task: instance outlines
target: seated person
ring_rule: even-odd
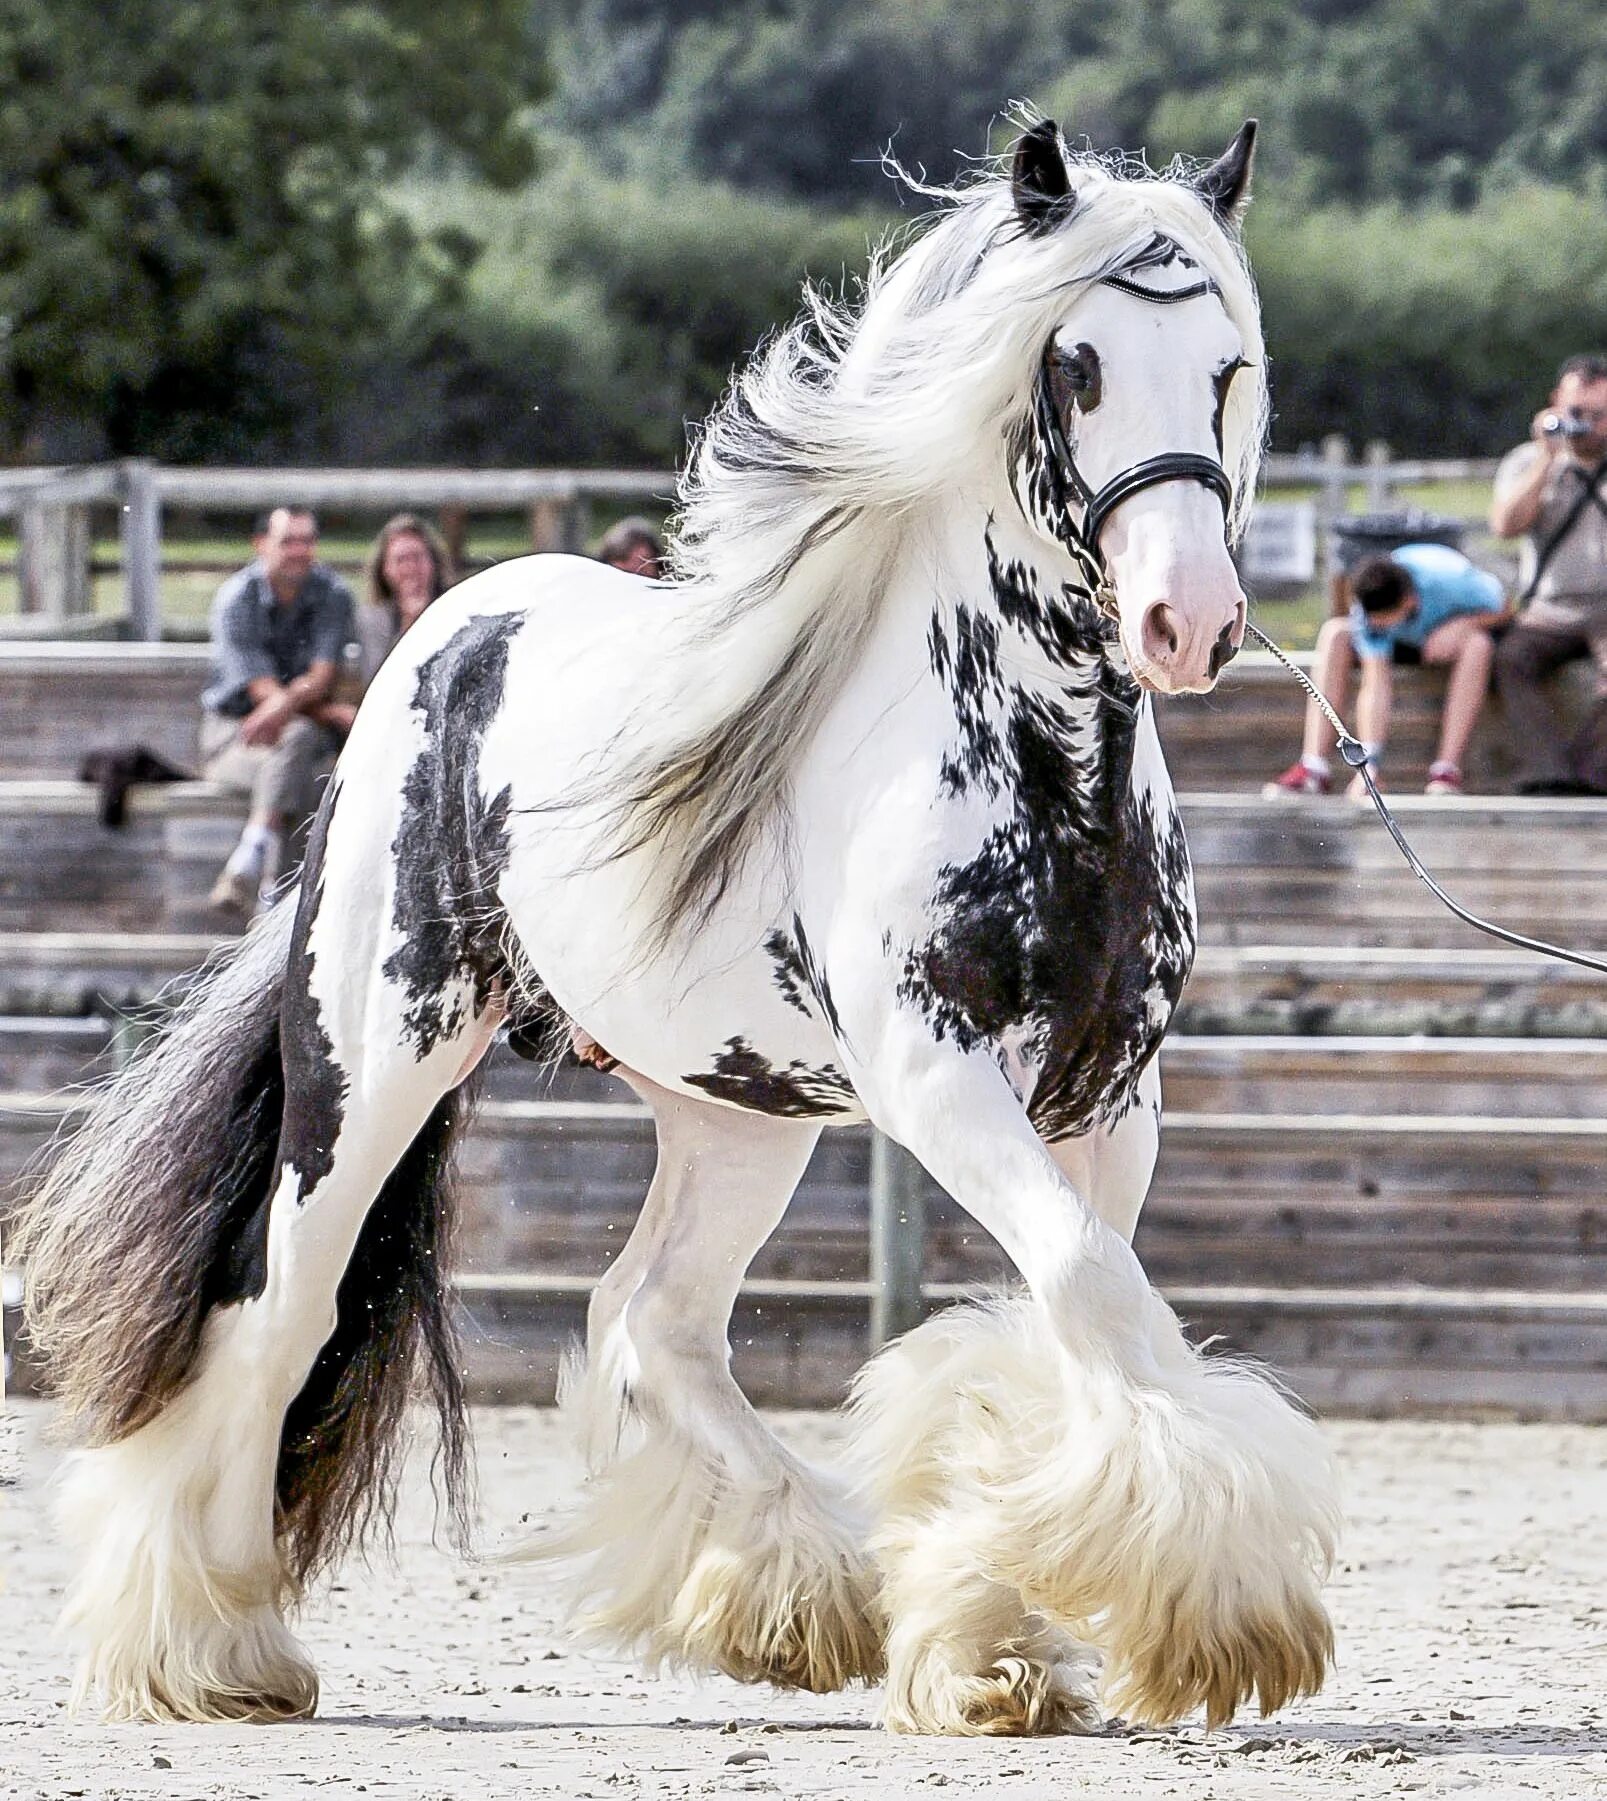
[[[250,798],[250,812],[243,833],[211,892],[211,905],[248,918],[280,872],[285,836],[302,825],[317,803],[319,782],[339,749],[344,733],[318,716],[331,697],[353,627],[353,597],[335,573],[317,562],[318,525],[310,509],[283,506],[260,519],[252,542],[257,560],[222,584],[213,604],[211,674],[203,700],[200,746],[205,777]]]
[[[1518,792],[1536,794],[1607,794],[1607,356],[1595,353],[1571,357],[1562,367],[1548,407],[1534,417],[1529,442],[1509,453],[1497,470],[1490,523],[1498,536],[1525,535],[1523,609],[1500,645],[1495,676],[1521,769]],[[1588,656],[1596,667],[1597,703],[1570,742],[1564,735],[1545,690],[1546,679],[1561,665]]]
[[[1487,693],[1494,653],[1491,627],[1507,615],[1501,582],[1450,547],[1422,542],[1361,561],[1350,575],[1353,603],[1348,618],[1329,618],[1319,632],[1311,677],[1342,718],[1346,712],[1352,668],[1359,661],[1362,674],[1356,705],[1356,730],[1375,774],[1387,739],[1392,696],[1392,666],[1424,663],[1450,666],[1437,756],[1430,769],[1426,792],[1444,795],[1462,792],[1462,758]],[[1335,745],[1335,732],[1314,702],[1307,703],[1302,757],[1262,791],[1264,795],[1329,793],[1332,781],[1329,756]],[[1349,787],[1353,798],[1365,798],[1366,788],[1359,771]]]
[[[606,533],[599,546],[598,560],[623,571],[657,580],[662,572],[663,554],[661,543],[649,520],[640,516],[628,516],[618,522]]]
[[[384,524],[364,562],[364,596],[355,613],[356,667],[343,675],[334,696],[318,709],[317,717],[344,735],[350,731],[359,701],[392,648],[421,615],[457,578],[449,551],[437,531],[418,515],[400,512]]]

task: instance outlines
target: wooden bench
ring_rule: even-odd
[[[1373,814],[1341,799],[1265,801],[1240,795],[1185,793],[1183,805],[1199,892],[1204,943],[1482,948],[1489,942],[1453,919],[1414,877]],[[238,835],[244,802],[205,783],[160,785],[131,791],[127,824],[113,831],[97,824],[93,790],[71,781],[0,782],[0,929],[32,933],[147,930],[169,934],[221,929],[206,907],[207,891]],[[1607,946],[1607,802],[1494,797],[1441,800],[1406,795],[1396,807],[1418,852],[1463,903],[1521,931],[1585,949]]]
[[[0,639],[0,780],[75,776],[86,750],[144,744],[183,767],[198,771],[199,697],[207,681],[208,653],[205,645],[100,643],[40,644]]]
[[[73,776],[86,749],[143,742],[182,765],[196,767],[199,696],[206,682],[208,649],[194,644],[31,643],[0,640],[0,779]],[[1266,653],[1246,651],[1235,660],[1212,695],[1157,701],[1156,714],[1176,785],[1194,790],[1254,791],[1291,762],[1299,749],[1304,697],[1293,678]],[[1435,746],[1444,688],[1444,672],[1420,668],[1395,671],[1395,716],[1385,776],[1403,791],[1421,789]],[[1467,762],[1472,786],[1493,791],[1508,788],[1515,768],[1498,699],[1481,721]],[[1583,663],[1562,671],[1555,690],[1560,712],[1575,724],[1594,699],[1593,676]]]

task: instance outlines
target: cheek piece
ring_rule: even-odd
[[[1100,544],[1101,531],[1111,512],[1125,500],[1150,487],[1178,480],[1198,482],[1216,494],[1224,507],[1224,528],[1233,497],[1233,484],[1222,464],[1214,458],[1188,452],[1166,452],[1144,460],[1118,473],[1095,492],[1079,472],[1052,389],[1049,365],[1052,348],[1041,363],[1034,391],[1035,420],[1048,453],[1050,480],[1067,529],[1067,542],[1088,580],[1090,597],[1108,616],[1115,617],[1115,599]]]

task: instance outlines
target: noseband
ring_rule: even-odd
[[[1089,580],[1090,596],[1102,612],[1115,617],[1115,599],[1100,542],[1103,528],[1116,507],[1145,489],[1178,480],[1194,481],[1217,495],[1224,508],[1224,530],[1233,499],[1233,483],[1221,463],[1214,458],[1188,452],[1165,452],[1121,471],[1095,491],[1079,471],[1053,398],[1047,369],[1052,344],[1040,365],[1034,395],[1038,427],[1050,457],[1052,482],[1069,530],[1069,546]],[[1138,298],[1160,305],[1216,291],[1213,283],[1203,282],[1182,290],[1157,291],[1113,275],[1104,282]],[[1073,496],[1081,511],[1078,518],[1073,506]]]

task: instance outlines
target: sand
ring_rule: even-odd
[[[1247,1719],[1207,1739],[1198,1726],[1046,1741],[951,1741],[889,1737],[877,1726],[875,1692],[799,1698],[714,1680],[659,1679],[575,1648],[554,1612],[550,1579],[538,1568],[472,1568],[436,1546],[423,1459],[413,1462],[392,1566],[352,1567],[308,1602],[301,1629],[323,1675],[322,1715],[307,1725],[272,1727],[110,1727],[65,1718],[69,1656],[50,1636],[64,1565],[45,1521],[46,1408],[15,1408],[11,1476],[0,1497],[0,1796],[276,1798],[323,1786],[337,1795],[490,1801],[490,1797],[931,1796],[1179,1797],[1187,1801],[1343,1796],[1607,1797],[1607,1430],[1560,1426],[1341,1423],[1328,1427],[1344,1468],[1349,1525],[1331,1593],[1341,1662],[1325,1693],[1269,1722]],[[518,1408],[478,1415],[485,1545],[494,1547],[570,1492],[575,1478],[553,1415]],[[830,1422],[788,1415],[777,1423],[792,1441],[821,1450]]]

